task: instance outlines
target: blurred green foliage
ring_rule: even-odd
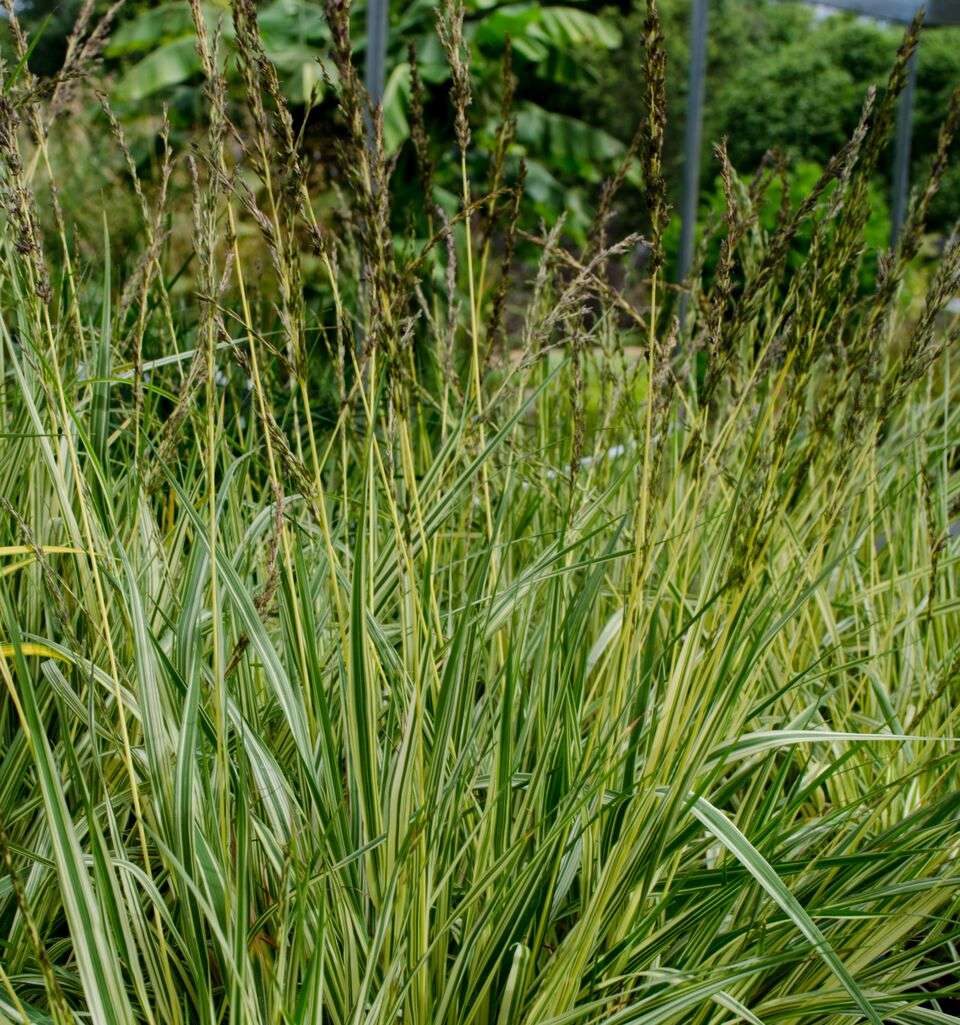
[[[770,0],[712,0],[710,7],[707,82],[704,124],[704,182],[712,180],[711,143],[726,137],[730,159],[744,174],[752,171],[771,147],[780,150],[789,160],[823,164],[840,148],[855,128],[868,87],[884,82],[902,36],[901,28],[841,13],[825,14],[811,5]],[[919,51],[912,151],[912,179],[918,180],[930,162],[951,92],[960,82],[960,29],[938,28],[924,31]],[[636,91],[643,60],[642,5],[635,5],[619,22],[624,43],[597,70],[595,81],[587,90],[584,103],[595,109],[598,123],[619,138],[632,131]],[[668,98],[671,130],[668,139],[668,180],[678,194],[687,93],[689,0],[661,0],[668,57]],[[960,173],[954,167],[933,207],[931,223],[944,230],[960,216]]]
[[[584,238],[600,184],[620,161],[641,114],[637,83],[642,80],[644,3],[629,0],[614,8],[597,2],[547,4],[532,0],[498,5],[494,0],[469,0],[466,29],[473,67],[474,178],[480,182],[494,145],[503,87],[501,61],[508,38],[513,46],[516,130],[507,158],[507,175],[514,174],[522,157],[527,163],[527,189],[536,216],[552,222],[563,210],[571,237]],[[853,132],[867,88],[886,77],[900,38],[900,28],[842,14],[826,14],[809,4],[768,0],[711,0],[705,135],[703,203],[710,205],[710,182],[716,169],[709,147],[723,136],[734,166],[748,174],[772,146],[791,160],[822,166]],[[435,0],[393,0],[383,123],[386,149],[397,156],[397,230],[406,231],[424,208],[409,146],[410,72],[408,49],[412,45],[427,92],[425,114],[437,174],[431,203],[454,207],[458,173],[448,96],[449,74],[434,28]],[[113,83],[111,98],[122,119],[150,121],[162,101],[169,106],[175,129],[187,134],[202,122],[201,82],[187,0],[158,3],[132,0],[124,8],[103,57]],[[266,51],[277,66],[283,88],[305,124],[321,163],[335,130],[332,90],[337,75],[327,57],[328,33],[320,0],[266,0],[259,10]],[[913,181],[928,167],[950,92],[960,80],[960,29],[925,31],[920,49],[913,143]],[[666,147],[667,182],[675,205],[678,198],[686,97],[690,0],[660,0],[668,55],[669,126]],[[43,30],[30,62],[40,75],[57,69],[79,0],[22,0],[25,22]],[[931,226],[944,231],[960,216],[960,168],[952,167],[932,208]],[[229,71],[233,46],[229,0],[206,0],[204,8],[211,30],[220,25],[222,60]],[[617,212],[630,231],[643,226],[644,212],[635,192],[625,189]],[[358,63],[364,60],[365,1],[352,6]],[[877,179],[878,204],[886,203],[886,181]],[[150,154],[150,139],[144,139],[140,151]]]
[[[528,192],[535,215],[553,220],[561,209],[567,211],[569,232],[582,237],[590,220],[591,196],[621,158],[625,148],[621,138],[595,125],[583,102],[600,68],[623,43],[616,16],[567,3],[544,4],[531,0],[507,4],[473,0],[467,4],[466,36],[471,49],[474,90],[472,110],[478,181],[495,142],[503,83],[502,58],[509,37],[514,57],[516,134],[508,156],[509,169],[515,173],[521,157],[526,160]],[[203,122],[200,69],[187,0],[128,4],[103,55],[114,82],[110,99],[123,121],[152,120],[162,100],[169,108],[175,131],[189,132]],[[409,151],[398,152],[409,135],[410,81],[409,49],[412,45],[427,93],[425,113],[437,174],[433,203],[455,208],[458,170],[453,154],[452,121],[448,99],[449,70],[435,32],[436,4],[431,0],[392,3],[384,110],[384,147],[399,159],[395,202],[402,222],[414,210],[424,209]],[[319,0],[269,0],[261,5],[259,21],[267,54],[276,65],[286,96],[316,139],[321,156],[334,128],[334,104],[329,87],[336,88],[336,70],[328,58],[329,34]],[[47,75],[57,68],[78,1],[30,0],[25,21],[44,30],[33,63],[36,72]],[[221,57],[229,77],[233,71],[233,31],[228,0],[205,0],[203,7],[211,36],[219,29]],[[366,4],[362,0],[351,7],[357,63],[364,62]],[[51,9],[57,14],[43,24]]]

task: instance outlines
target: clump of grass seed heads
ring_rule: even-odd
[[[224,32],[191,0],[206,122],[181,153],[161,109],[156,168],[136,165],[129,127],[110,108],[96,63],[117,8],[98,21],[84,0],[60,75],[37,83],[22,60],[30,45],[9,2],[6,21],[19,64],[0,79],[0,843],[0,1021],[124,1025],[309,1022],[337,1025],[720,1025],[733,1019],[789,1025],[948,1025],[958,998],[958,790],[960,421],[955,361],[960,250],[955,232],[935,262],[921,255],[925,216],[949,166],[960,106],[955,95],[896,249],[870,254],[864,238],[869,195],[921,23],[910,26],[886,85],[866,96],[858,128],[801,202],[792,204],[779,154],[744,178],[716,146],[726,210],[706,228],[720,261],[675,290],[665,282],[665,49],[657,5],[647,3],[641,112],[624,159],[598,192],[595,223],[578,249],[558,222],[532,227],[516,139],[512,58],[506,51],[491,152],[477,151],[466,9],[454,0],[437,10],[438,41],[447,58],[461,194],[439,206],[424,86],[412,54],[410,124],[422,209],[401,240],[381,110],[369,102],[356,69],[350,4],[326,0],[336,103],[332,174],[308,175],[305,130],[285,101],[250,0],[231,5],[240,82],[228,88],[220,52]],[[142,230],[132,252],[121,251],[107,210],[99,259],[80,248],[57,190],[67,112],[88,97],[98,104]],[[618,237],[618,196],[639,181],[645,219]],[[778,179],[784,191],[774,230],[762,230],[760,212]],[[877,260],[875,284],[863,285],[864,261]]]

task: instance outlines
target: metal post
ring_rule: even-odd
[[[897,112],[891,210],[891,245],[896,245],[906,217],[909,192],[909,179],[914,97],[917,74],[918,47],[911,56],[907,66],[907,78],[899,103]]]
[[[699,172],[705,87],[708,4],[708,0],[693,0],[690,31],[690,57],[688,94],[685,129],[683,181],[681,207],[681,234],[679,264],[679,281],[684,281],[692,267],[699,192]]]
[[[383,99],[385,84],[385,68],[388,26],[388,0],[368,0],[367,15],[367,30],[365,76],[365,85],[372,104],[380,104]]]

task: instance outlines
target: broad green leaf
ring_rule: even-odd
[[[128,103],[140,102],[162,90],[183,83],[200,72],[201,67],[194,37],[190,35],[162,44],[127,71],[121,78],[115,90],[117,101]]]
[[[409,101],[410,81],[410,65],[403,62],[392,69],[386,81],[382,105],[383,109],[383,128],[385,149],[389,153],[394,153],[409,136],[410,128],[407,120],[406,109]]]

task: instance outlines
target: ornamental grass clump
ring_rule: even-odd
[[[959,105],[946,112],[938,157],[870,291],[861,286],[868,185],[880,163],[918,28],[910,28],[888,83],[866,98],[859,128],[798,208],[785,200],[774,232],[762,230],[758,211],[785,167],[775,154],[745,180],[717,146],[726,204],[718,266],[687,281],[685,317],[664,269],[663,58],[656,7],[650,2],[641,122],[622,168],[603,189],[588,243],[573,249],[559,224],[535,229],[524,216],[524,170],[512,160],[511,61],[504,59],[502,127],[488,162],[471,150],[471,86],[461,6],[448,0],[437,19],[452,71],[450,101],[463,186],[455,209],[436,204],[421,82],[413,71],[412,139],[425,192],[418,222],[398,230],[379,110],[369,107],[353,63],[348,4],[326,2],[340,106],[333,195],[313,192],[303,127],[285,105],[249,0],[232,5],[243,102],[225,84],[218,27],[193,4],[206,97],[204,138],[178,151],[160,111],[155,169],[138,166],[102,89],[104,146],[116,146],[141,221],[139,250],[117,249],[107,211],[93,260],[57,197],[64,112],[95,80],[105,30],[85,9],[60,80],[34,81],[14,6],[7,6],[19,63],[4,68],[0,106],[0,912],[0,1022],[111,1025],[559,1025],[940,1023],[958,1022],[960,599],[957,320],[946,308],[960,286],[960,240],[951,237],[911,304],[902,300],[906,275],[918,266],[925,214],[948,162]],[[648,220],[618,237],[616,196],[639,179]]]

